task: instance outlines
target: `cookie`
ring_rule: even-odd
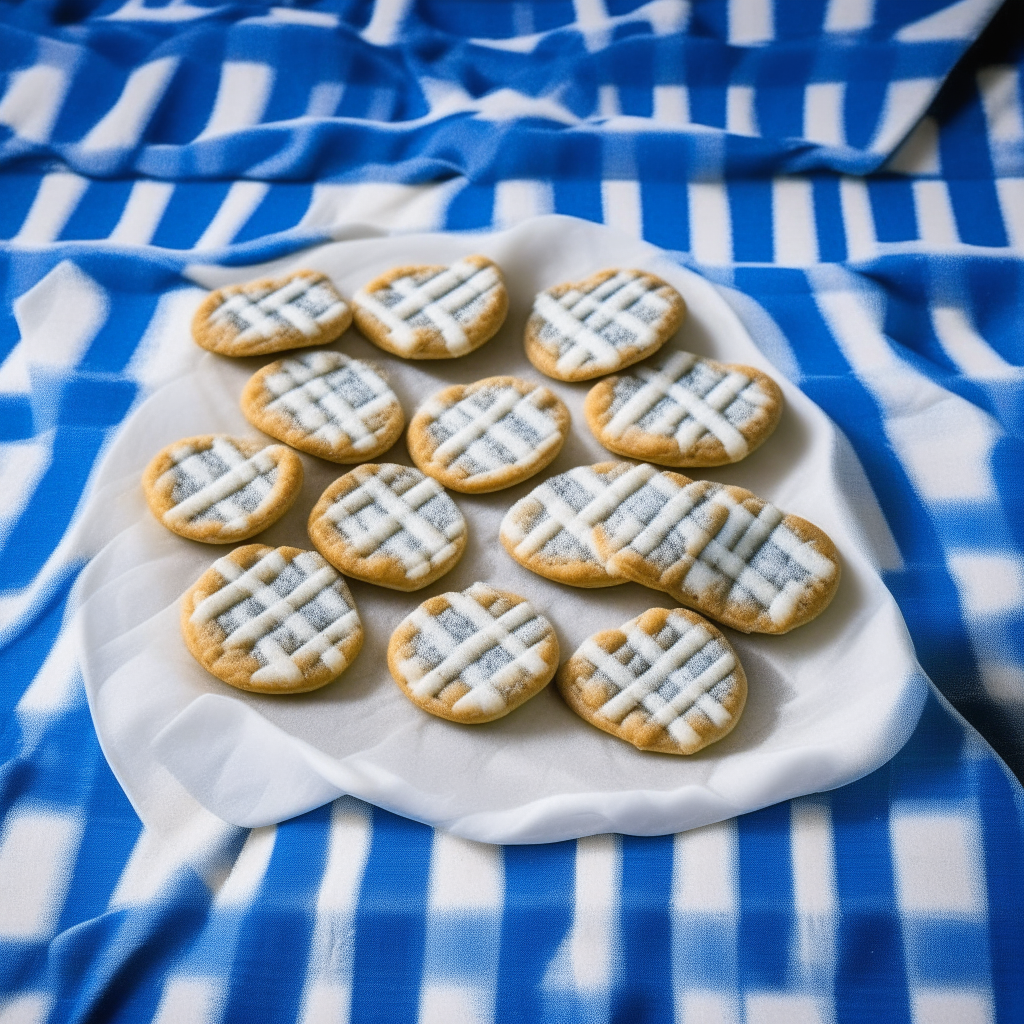
[[[247,382],[241,397],[241,408],[248,421],[262,431],[298,449],[336,463],[352,463],[372,459],[388,450],[400,436],[405,420],[401,405],[382,374],[369,362],[352,359],[337,351],[319,351],[277,361],[262,368]]]
[[[581,282],[564,283],[537,294],[525,334],[526,354],[535,367],[547,375],[563,381],[587,380],[622,369],[654,353],[677,331],[685,315],[685,303],[677,291],[658,277],[638,270],[609,269],[595,274]]]
[[[771,377],[752,367],[720,363],[680,350],[659,354],[657,360],[626,373],[599,381],[588,393],[584,407],[588,424],[598,442],[617,454],[669,466],[692,467],[715,466],[740,461],[773,433],[783,410],[782,391]]]
[[[364,632],[346,582],[318,553],[294,548],[251,544],[236,549],[217,561],[182,598],[181,629],[190,652],[211,673],[236,688],[263,693],[296,693],[316,689],[332,681],[350,665],[361,648]]]
[[[500,269],[485,256],[467,256],[451,265],[413,265],[396,267],[377,277],[353,297],[355,321],[359,329],[366,337],[385,351],[410,359],[442,359],[464,355],[485,343],[500,329],[508,310],[508,295]]]
[[[706,481],[693,481],[684,476],[644,464],[620,479],[629,481],[629,493],[620,493],[618,505],[593,528],[596,545],[611,572],[671,595],[675,600],[739,631],[780,634],[812,620],[830,603],[840,580],[840,563],[834,543],[822,530],[798,516],[789,515],[743,488]]]
[[[561,450],[569,429],[570,415],[564,403],[549,389],[509,376],[491,377],[468,385],[457,385],[446,388],[427,401],[411,420],[406,440],[412,460],[425,473],[454,490],[466,493],[484,493],[506,488],[527,479],[549,464]]]
[[[303,483],[303,468],[299,456],[283,445],[268,445],[261,440],[237,438],[220,435],[202,435],[181,440],[162,449],[147,466],[142,479],[146,500],[154,516],[171,531],[188,539],[217,544],[237,542],[252,537],[282,517],[295,501]]]
[[[599,588],[624,583],[625,579],[610,572],[596,545],[593,528],[595,523],[606,517],[633,485],[631,476],[638,468],[622,462],[609,462],[590,466],[583,466],[549,478],[512,506],[501,523],[499,537],[506,551],[524,567],[548,579],[578,587]]]
[[[551,624],[523,598],[477,582],[465,591],[441,594],[424,602],[394,630],[388,648],[388,667],[404,694],[424,710],[451,721],[470,724],[486,722],[502,717],[539,692],[553,678],[559,659],[558,642]]]
[[[653,608],[616,629],[604,630],[587,639],[559,671],[555,681],[566,702],[582,719],[642,750],[684,755],[692,754],[728,734],[740,718],[747,696],[747,680],[735,652],[721,632],[707,621],[689,610]]]
[[[335,567],[350,577],[398,590],[411,592],[432,583],[453,568],[463,554],[467,540],[466,522],[457,506],[437,482],[413,468],[394,464],[373,465],[367,464],[350,471],[328,487],[311,512],[307,529],[314,545]]]
[[[325,275],[314,271],[300,270],[280,279],[263,279],[239,285],[231,285],[212,292],[200,305],[192,321],[193,339],[203,348],[223,355],[236,357],[268,354],[295,348],[326,344],[338,338],[352,323],[352,311]]]

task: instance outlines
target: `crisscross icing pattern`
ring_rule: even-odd
[[[536,336],[541,344],[558,355],[555,370],[560,374],[568,374],[585,367],[589,370],[611,370],[620,366],[622,350],[655,346],[662,339],[665,322],[673,306],[659,291],[665,284],[635,270],[621,270],[587,290],[575,285],[556,298],[549,290],[537,294],[533,314],[542,321]]]
[[[595,524],[606,519],[623,498],[634,490],[638,480],[646,480],[646,468],[621,463],[579,467],[548,479],[512,507],[501,524],[500,536],[514,557],[528,568],[531,558],[539,557],[553,568],[575,562],[587,563],[594,570],[605,574],[607,567],[596,546],[593,530]]]
[[[613,652],[606,651],[592,636],[582,644],[574,657],[584,659],[594,667],[592,679],[605,685],[613,695],[595,710],[596,715],[618,725],[629,715],[639,713],[647,724],[665,729],[682,751],[689,752],[707,744],[699,717],[704,716],[718,729],[729,727],[733,716],[726,706],[738,682],[736,675],[737,661],[733,652],[722,638],[709,630],[706,623],[693,622],[678,609],[669,614],[661,630],[653,636],[641,626],[642,616],[620,627],[625,641]]]
[[[325,277],[308,273],[295,275],[284,281],[245,285],[236,290],[226,289],[226,299],[209,314],[209,322],[215,326],[228,324],[238,332],[234,343],[239,345],[268,340],[284,329],[298,330],[305,338],[315,339],[330,325],[347,316],[348,306]]]
[[[384,287],[371,290],[364,288],[355,295],[353,301],[375,317],[388,329],[391,344],[401,353],[410,353],[418,346],[417,330],[424,328],[439,333],[450,356],[458,356],[470,350],[472,345],[466,329],[487,307],[492,294],[504,287],[499,270],[489,262],[482,266],[469,259],[462,259],[448,267],[431,267],[415,268],[413,273],[393,279]]]
[[[681,350],[671,354],[661,365],[638,367],[620,376],[614,384],[612,401],[607,413],[608,419],[600,431],[605,436],[616,441],[632,426],[650,434],[673,438],[685,454],[704,436],[710,433],[719,441],[732,462],[748,455],[750,446],[741,429],[758,415],[758,410],[775,401],[757,382],[744,373]]]
[[[477,582],[465,591],[443,594],[447,607],[438,614],[430,614],[422,604],[406,620],[414,629],[411,639],[413,655],[399,663],[399,669],[414,697],[423,700],[438,696],[450,683],[458,681],[470,688],[451,708],[457,714],[474,713],[499,714],[507,707],[511,690],[528,680],[549,675],[554,668],[542,654],[542,647],[549,644],[553,633],[551,625],[526,600],[512,601],[509,596]]]
[[[339,535],[358,557],[368,559],[380,554],[392,556],[400,562],[408,580],[415,581],[443,566],[460,551],[466,534],[465,520],[458,508],[440,485],[414,468],[392,464],[363,466],[346,475],[357,482],[354,488],[345,492],[323,512],[323,517],[331,522]]]
[[[261,686],[292,686],[300,683],[318,661],[336,675],[346,667],[346,661],[336,646],[362,627],[345,580],[316,552],[302,551],[289,560],[280,549],[272,549],[246,570],[229,555],[218,560],[213,567],[226,583],[199,603],[189,619],[197,627],[214,621],[224,635],[222,646],[226,651],[237,647],[249,652],[263,666],[252,674],[252,682]]]
[[[278,473],[278,463],[272,447],[264,447],[247,457],[229,438],[215,437],[209,447],[201,448],[187,441],[169,452],[173,464],[156,482],[157,488],[164,489],[170,483],[173,505],[162,514],[167,525],[195,522],[214,522],[224,524],[224,532],[245,532],[254,518],[266,511]]]
[[[640,557],[653,567],[670,593],[681,592],[701,609],[727,622],[732,615],[765,617],[777,627],[786,627],[800,602],[815,586],[827,583],[837,575],[838,565],[786,526],[785,513],[769,503],[754,499],[759,509],[753,512],[736,493],[753,500],[751,493],[706,481],[690,481],[676,474],[660,473],[650,466],[641,466],[631,480],[634,487],[599,526],[607,543],[609,568],[627,575],[629,553]]]
[[[547,387],[531,387],[524,382],[497,378],[478,387],[448,389],[425,404],[417,414],[415,429],[424,429],[430,440],[429,466],[420,463],[422,468],[444,470],[469,480],[495,474],[519,476],[518,471],[539,467],[562,445],[567,417],[561,404]],[[452,403],[452,391],[462,396]]]
[[[378,448],[386,428],[381,425],[382,418],[399,403],[397,398],[385,380],[366,362],[352,359],[342,353],[330,351],[319,351],[280,361],[278,370],[263,377],[263,385],[273,398],[265,407],[267,412],[285,415],[310,439],[320,441],[335,450],[347,443],[357,453]]]

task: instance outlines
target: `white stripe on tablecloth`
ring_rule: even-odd
[[[42,177],[35,197],[23,224],[12,240],[12,244],[33,245],[47,244],[56,240],[90,184],[88,179],[69,172],[53,172]]]
[[[869,150],[876,153],[888,153],[910,129],[917,118],[927,107],[940,83],[939,79],[927,78],[892,80],[888,85],[882,111]]]
[[[1011,246],[1016,249],[1024,249],[1024,178],[1001,178],[996,180],[995,185],[1004,225]]]
[[[231,185],[217,212],[195,244],[195,250],[206,250],[227,245],[244,225],[265,197],[270,187],[268,183],[252,181],[238,181]]]
[[[226,979],[180,975],[171,975],[164,985],[159,1003],[151,1024],[219,1024],[226,995]]]
[[[179,57],[165,57],[144,64],[130,74],[118,99],[106,114],[92,128],[81,141],[83,151],[131,147],[138,141],[167,88],[179,63]]]
[[[202,141],[245,129],[259,123],[268,101],[275,77],[275,69],[267,64],[244,61],[225,61],[222,66],[217,95],[207,124],[195,141]]]
[[[845,145],[845,123],[843,115],[845,98],[846,82],[820,82],[808,84],[804,90],[803,135],[805,139],[826,145],[837,146]]]
[[[816,263],[818,259],[818,249],[813,190],[812,184],[807,178],[791,177],[780,177],[772,180],[772,227],[774,242],[774,261],[781,266],[801,266]]]
[[[929,308],[933,330],[946,355],[953,361],[961,372],[971,378],[986,380],[1019,380],[1024,374],[1024,370],[1006,361],[977,331],[963,308],[932,303]]]
[[[728,0],[728,41],[730,45],[737,46],[759,45],[771,41],[774,36],[774,0]]]
[[[876,253],[877,243],[872,210],[866,184],[862,179],[843,176],[839,181],[840,205],[849,260],[854,262],[871,258]]]
[[[13,129],[19,137],[32,142],[44,142],[48,139],[59,114],[69,83],[69,74],[63,69],[47,64],[38,64],[32,67],[13,73],[7,90],[0,101],[0,123]]]
[[[927,245],[941,247],[957,245],[960,241],[954,213],[946,182],[939,180],[916,180],[911,183],[920,239]]]
[[[825,32],[831,33],[856,31],[870,26],[874,19],[875,0],[829,0],[824,19],[823,26]]]
[[[654,85],[653,90],[653,119],[658,122],[677,125],[685,125],[690,123],[690,115],[689,92],[686,86],[678,85]]]
[[[702,263],[715,264],[728,263],[732,257],[732,226],[726,186],[723,182],[689,182],[688,189],[690,238],[690,250],[695,259]]]
[[[499,181],[495,186],[492,221],[496,229],[500,230],[514,225],[533,217],[552,213],[554,209],[553,189],[551,183],[546,181],[525,179]]]
[[[107,240],[112,243],[126,245],[145,245],[149,243],[157,229],[175,188],[174,183],[141,180],[134,183],[120,218]]]
[[[728,85],[726,92],[726,130],[731,133],[747,136],[758,136],[760,133],[758,128],[755,107],[756,92],[752,86],[744,85]]]
[[[44,940],[51,936],[63,905],[64,895],[71,880],[74,863],[84,829],[84,820],[77,811],[49,812],[38,810],[20,810],[15,803],[4,823],[0,853],[0,939],[19,941]]]
[[[641,188],[639,181],[622,179],[606,179],[601,182],[602,216],[605,224],[640,239],[643,235]]]
[[[351,935],[360,889],[372,838],[372,824],[367,806],[349,798],[341,798],[332,807],[326,862],[317,895],[314,927],[310,943],[307,972],[298,1017],[300,1024],[348,1024],[351,998],[352,943],[338,939]]]
[[[217,892],[214,901],[214,906],[221,909],[232,907],[244,909],[251,905],[267,871],[276,841],[277,826],[266,826],[251,830],[232,866],[231,870]]]
[[[982,68],[977,75],[980,96],[987,123],[990,141],[996,143],[1012,143],[1024,139],[1024,117],[1021,110],[1020,77],[1017,69],[1009,64]]]

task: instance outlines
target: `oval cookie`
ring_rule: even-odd
[[[241,397],[241,408],[248,421],[262,431],[298,449],[334,462],[349,463],[372,459],[389,449],[399,437],[404,425],[404,413],[397,398],[380,372],[370,363],[332,351],[321,351],[276,361],[258,370],[247,383]]]
[[[556,684],[569,706],[588,723],[641,749],[687,756],[722,738],[736,726],[746,701],[748,681],[731,645],[715,626],[689,610],[653,608],[616,629],[604,630],[587,639],[556,675]]]
[[[500,376],[444,389],[426,402],[411,420],[406,440],[412,459],[421,470],[451,489],[466,493],[487,493],[524,481],[550,463],[562,448],[571,419],[565,404],[549,389],[509,376]]]
[[[283,516],[295,501],[303,483],[303,470],[300,458],[284,445],[268,445],[261,440],[236,438],[220,435],[203,435],[181,440],[162,449],[149,464],[143,475],[143,487],[150,510],[161,523],[176,534],[193,540],[217,544],[237,542],[254,536]]]
[[[773,433],[783,410],[783,392],[771,377],[752,367],[719,363],[677,349],[627,373],[600,380],[588,393],[584,407],[588,425],[599,442],[614,453],[667,466],[693,467],[714,466],[740,461]]]
[[[296,693],[316,689],[332,681],[351,664],[363,644],[363,627],[346,583],[318,553],[290,547],[275,548],[254,544],[237,548],[216,562],[186,593],[182,600],[181,626],[188,649],[205,668],[221,680],[240,689],[265,693]]]
[[[629,484],[615,508],[593,529],[597,547],[612,572],[672,596],[677,601],[742,632],[784,633],[815,618],[832,600],[840,579],[839,557],[833,542],[822,530],[798,516],[789,515],[743,488],[706,481],[693,481],[684,476],[643,464],[621,479]]]
[[[385,351],[410,359],[437,359],[461,356],[483,345],[500,329],[508,310],[508,295],[500,269],[486,257],[475,255],[466,257],[451,265],[413,265],[393,268],[367,284],[353,298],[355,320],[360,332]]]
[[[486,722],[506,715],[544,688],[556,672],[559,656],[557,639],[550,623],[523,598],[477,582],[465,591],[441,594],[424,602],[394,630],[388,648],[388,664],[392,675],[407,697],[424,710],[451,721],[470,724]]]
[[[467,527],[461,512],[439,483],[411,467],[387,464],[361,466],[344,475],[327,488],[311,512],[307,531],[315,547],[338,569],[350,577],[402,591],[413,591],[430,584],[452,569],[462,555],[467,541]]]
[[[525,351],[530,360],[542,373],[563,381],[587,380],[622,369],[654,353],[676,332],[685,315],[685,303],[677,291],[658,277],[638,270],[608,269],[581,281],[561,284],[537,294],[525,334]]]
[[[301,270],[280,279],[263,279],[238,285],[231,285],[214,291],[201,303],[192,321],[192,337],[201,347],[220,354],[234,357],[267,354],[295,348],[326,344],[338,338],[352,323],[352,311],[325,275],[315,271]]]
[[[507,552],[520,564],[541,576],[562,583],[585,588],[607,587],[626,582],[624,578],[611,573],[597,548],[593,528],[618,501],[618,489],[631,484],[619,480],[633,468],[628,463],[608,462],[590,466],[583,466],[549,478],[512,506],[501,523],[499,537]]]

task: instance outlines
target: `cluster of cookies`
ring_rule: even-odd
[[[524,339],[528,358],[541,373],[564,382],[601,378],[585,398],[586,419],[596,438],[611,451],[644,462],[606,462],[550,477],[510,508],[500,527],[500,543],[519,564],[553,581],[591,589],[634,581],[670,596],[686,608],[653,608],[620,627],[595,634],[558,671],[559,647],[553,626],[524,599],[483,582],[423,602],[391,635],[388,667],[403,692],[421,708],[454,722],[475,723],[501,718],[555,678],[566,701],[584,720],[643,749],[687,755],[726,735],[737,722],[746,698],[746,676],[727,638],[702,614],[744,632],[783,633],[810,620],[830,602],[841,573],[836,548],[820,529],[738,487],[692,479],[654,466],[712,466],[738,461],[769,437],[782,412],[782,392],[767,374],[662,348],[686,316],[684,299],[665,281],[639,270],[609,270],[537,294]],[[189,649],[205,668],[232,686],[268,693],[295,693],[322,687],[349,666],[363,643],[363,626],[343,575],[404,592],[426,587],[454,568],[467,544],[467,522],[446,489],[475,495],[514,486],[539,472],[557,456],[569,432],[570,414],[553,390],[507,375],[446,388],[422,404],[408,425],[407,446],[416,468],[372,461],[392,447],[405,427],[405,412],[377,365],[319,348],[263,366],[243,388],[242,411],[253,426],[281,443],[208,435],[184,439],[160,451],[144,473],[144,488],[152,513],[174,533],[211,544],[250,539],[288,511],[302,486],[302,463],[293,448],[339,464],[359,464],[326,488],[309,516],[308,533],[315,551],[248,543],[216,561],[183,597],[182,630]],[[329,344],[354,323],[385,352],[409,359],[454,358],[476,349],[499,331],[509,300],[500,269],[484,256],[469,256],[450,266],[401,266],[374,279],[347,303],[324,275],[308,271],[216,290],[201,305],[192,324],[196,343],[223,356],[250,356]]]

